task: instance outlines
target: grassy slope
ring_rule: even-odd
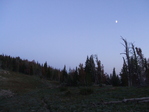
[[[140,88],[118,87],[105,87],[101,88],[97,87],[90,87],[94,90],[94,94],[84,96],[79,94],[80,89],[84,87],[77,88],[79,87],[69,87],[65,89],[63,90],[65,91],[60,91],[60,88],[50,88],[46,86],[48,85],[52,84],[47,81],[40,80],[40,79],[36,77],[32,77],[20,74],[12,73],[9,74],[0,74],[1,78],[1,80],[3,76],[4,81],[0,80],[0,89],[8,89],[12,91],[17,95],[12,96],[14,97],[8,98],[0,97],[0,111],[20,112],[27,112],[32,111],[39,112],[46,111],[48,112],[49,110],[53,112],[93,112],[131,112],[148,112],[149,108],[149,103],[144,103],[140,104],[134,103],[119,104],[103,105],[94,106],[90,103],[98,103],[102,101],[106,101],[121,100],[125,98],[145,97],[149,96],[149,87]],[[46,85],[45,84],[46,81]]]
[[[0,73],[0,90],[4,89],[6,90],[10,90],[15,93],[19,94],[23,93],[28,92],[34,89],[40,88],[44,85],[43,84],[39,78],[37,77],[33,77],[26,75],[18,73],[11,72],[7,72],[3,71],[1,72]]]

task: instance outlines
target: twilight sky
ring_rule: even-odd
[[[122,57],[125,55],[120,55],[120,53],[124,52],[124,48],[121,43],[122,43],[121,36],[123,36],[129,42],[133,42],[135,46],[142,48],[143,53],[146,58],[149,58],[149,0],[0,0],[0,54],[4,54],[9,55],[14,57],[18,56],[23,59],[27,59],[30,61],[34,60],[44,64],[46,60],[49,65],[55,68],[62,69],[65,64],[67,68],[74,68],[81,63],[85,64],[86,57],[96,53],[104,66],[106,72],[111,74],[114,66],[118,74],[120,72],[123,62]],[[114,22],[118,19],[118,23]]]

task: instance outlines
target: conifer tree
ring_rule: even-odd
[[[74,73],[73,80],[73,86],[77,86],[78,84],[78,68],[76,66],[76,69]]]
[[[65,65],[62,71],[61,81],[62,83],[66,83],[67,81],[68,75],[66,70],[66,66]]]
[[[111,76],[111,82],[113,86],[119,86],[120,84],[120,80],[118,76],[117,74],[116,76],[116,72],[114,67],[113,70],[113,72]]]
[[[127,77],[128,74],[127,67],[124,57],[123,59],[123,66],[120,74],[121,78],[121,85],[124,86],[128,86],[128,75]]]
[[[84,65],[80,63],[79,66],[78,70],[79,74],[79,79],[80,85],[85,85],[86,83],[86,77],[85,79],[86,75],[85,71],[83,66]]]
[[[96,84],[102,84],[102,72],[101,61],[97,59],[99,58],[96,56],[96,62],[97,66],[96,70],[95,83]]]
[[[88,86],[92,84],[92,77],[91,70],[92,72],[91,67],[91,62],[88,56],[87,57],[85,64],[85,69],[86,77],[85,76],[86,83],[87,87]]]
[[[94,59],[94,56],[92,54],[90,57],[90,65],[91,69],[90,74],[91,72],[92,82],[94,82],[95,84],[95,80],[96,76],[95,78],[96,71]]]

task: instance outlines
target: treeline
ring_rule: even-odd
[[[109,76],[106,74],[104,74],[104,67],[101,63],[101,62],[96,55],[91,55],[89,58],[88,55],[85,63],[85,67],[83,64],[79,64],[79,67],[76,67],[76,69],[69,70],[69,74],[67,74],[66,69],[66,68],[65,66],[62,72],[62,75],[61,82],[71,86],[84,85],[91,86],[89,85],[98,84],[110,84],[109,80]]]
[[[43,78],[54,81],[59,81],[61,84],[69,86],[80,86],[78,85],[85,86],[89,86],[94,84],[97,85],[104,85],[102,84],[117,86],[140,86],[149,85],[149,60],[148,60],[143,56],[141,48],[135,47],[133,43],[128,43],[123,37],[122,39],[124,43],[123,45],[125,49],[125,53],[120,53],[125,55],[125,57],[123,57],[123,66],[121,70],[120,74],[116,74],[115,68],[113,68],[113,72],[109,75],[104,72],[104,67],[103,65],[96,55],[87,56],[85,63],[85,64],[80,63],[79,66],[74,69],[69,69],[69,73],[68,71],[67,73],[66,66],[61,70],[48,66],[47,61],[43,64],[33,61],[23,60],[19,57],[13,57],[5,55],[0,55],[0,68],[6,70],[17,72],[29,75],[35,75],[40,77]]]
[[[47,62],[45,62],[45,63],[41,65],[40,63],[36,62],[33,60],[34,61],[23,60],[19,57],[13,57],[5,55],[0,55],[0,68],[6,70],[17,72],[29,75],[36,75],[42,78],[44,78],[52,80],[57,80],[58,82],[61,72],[61,71],[57,69],[55,69],[47,65]]]
[[[0,55],[0,68],[6,70],[17,72],[29,75],[35,75],[40,77],[43,78],[54,81],[58,81],[62,83],[63,84],[70,86],[86,85],[99,84],[104,84],[102,83],[110,84],[109,80],[109,76],[104,74],[104,68],[100,61],[97,57],[95,54],[95,56],[91,55],[89,58],[88,55],[85,63],[85,67],[83,64],[78,65],[80,66],[75,68],[77,69],[69,69],[69,73],[68,71],[67,73],[66,66],[64,66],[63,70],[56,69],[52,67],[48,66],[47,62],[46,62],[43,64],[33,61],[24,60],[19,57],[13,57],[5,55]]]

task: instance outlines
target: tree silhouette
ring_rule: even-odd
[[[111,79],[111,84],[114,86],[119,86],[120,84],[120,80],[118,76],[119,75],[116,75],[115,67],[114,69],[113,67],[113,72],[110,77]]]

